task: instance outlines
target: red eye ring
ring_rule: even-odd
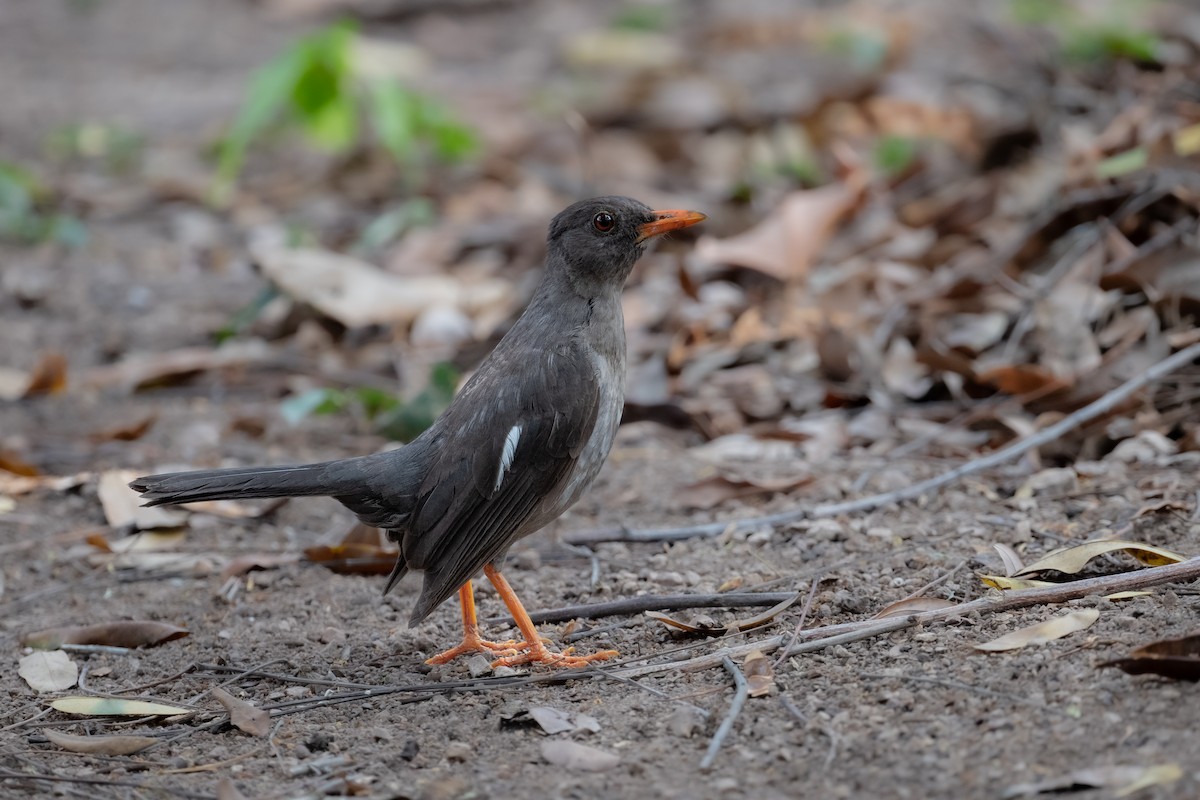
[[[600,212],[595,215],[593,219],[593,225],[596,230],[602,233],[610,232],[616,226],[616,219],[610,212]]]

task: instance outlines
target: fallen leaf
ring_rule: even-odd
[[[751,697],[759,697],[769,695],[775,686],[773,668],[771,662],[760,650],[755,649],[748,653],[743,663],[743,669],[748,685],[747,693]]]
[[[300,555],[293,553],[259,553],[238,556],[229,561],[221,571],[221,576],[223,580],[257,570],[269,570],[295,563],[300,560]]]
[[[1160,499],[1143,504],[1135,513],[1132,518],[1137,519],[1152,514],[1171,512],[1180,512],[1187,513],[1192,510],[1182,502],[1164,499]]]
[[[96,389],[116,389],[132,391],[152,385],[164,384],[194,374],[226,368],[252,365],[266,361],[274,355],[272,348],[260,339],[231,341],[214,348],[185,348],[159,353],[129,356],[113,364],[93,368],[84,375],[82,382],[85,387]]]
[[[85,696],[75,696],[57,699],[50,704],[52,708],[64,713],[91,716],[172,716],[194,713],[194,709],[147,701]]]
[[[137,471],[123,470],[112,470],[104,473],[100,476],[97,487],[97,493],[109,525],[115,528],[125,528],[130,527],[136,530],[177,527],[185,522],[187,514],[179,510],[160,507],[142,507],[139,494],[129,487],[128,483],[138,476]]]
[[[1138,590],[1128,590],[1105,595],[1104,598],[1108,600],[1117,600],[1130,599],[1143,596],[1148,596],[1154,593],[1150,591]]]
[[[1140,562],[1149,566],[1161,566],[1184,561],[1185,557],[1165,549],[1141,543],[1121,540],[1106,540],[1090,542],[1054,551],[1019,571],[1018,575],[1026,575],[1051,570],[1069,574],[1079,573],[1091,559],[1110,552],[1125,551]]]
[[[974,377],[982,383],[990,384],[1002,392],[1014,396],[1019,396],[1037,393],[1040,397],[1071,387],[1069,381],[1039,366],[1030,364],[1017,364],[996,367],[979,373]]]
[[[22,637],[22,645],[43,650],[56,649],[65,644],[84,645],[103,645],[127,648],[152,646],[187,636],[189,632],[185,629],[162,622],[142,620],[138,621],[123,621],[85,626],[62,627],[43,630],[27,634]]]
[[[736,478],[716,475],[682,487],[675,492],[676,503],[683,508],[702,510],[712,508],[730,500],[777,493],[786,493],[811,484],[814,480],[814,476],[806,476],[799,478],[787,478],[772,480]]]
[[[232,780],[227,776],[223,776],[218,783],[217,788],[217,800],[246,800],[245,796],[240,792]]]
[[[1126,658],[1104,662],[1101,666],[1115,666],[1129,674],[1154,674],[1175,679],[1195,682],[1200,680],[1200,633],[1184,637],[1157,641],[1137,648]]]
[[[158,738],[136,735],[102,735],[82,736],[63,733],[50,728],[45,728],[40,731],[51,743],[70,752],[98,755],[117,756],[134,754],[160,742]]]
[[[232,520],[259,519],[275,511],[287,502],[291,498],[276,498],[267,503],[254,506],[230,499],[199,501],[180,505],[181,508],[193,513],[201,513]]]
[[[731,622],[725,625],[709,624],[692,624],[668,616],[660,612],[650,611],[643,612],[645,616],[660,622],[666,625],[689,633],[705,635],[717,635],[735,632],[742,632],[759,627],[773,620],[777,615],[791,606],[798,600],[801,595],[797,594],[760,613],[748,618]]]
[[[586,745],[563,739],[548,739],[542,743],[541,750],[542,756],[548,763],[568,769],[589,772],[596,772],[606,770],[616,766],[621,762],[617,755]]]
[[[469,314],[509,303],[512,288],[507,282],[491,279],[468,283],[443,275],[397,276],[354,258],[323,250],[291,248],[274,245],[258,245],[251,252],[265,275],[290,297],[310,305],[325,315],[348,327],[360,327],[373,324],[408,324],[430,308],[456,308]]]
[[[981,581],[987,585],[1000,590],[1019,590],[1045,587],[1059,585],[1054,582],[981,574],[977,574]]]
[[[23,476],[0,471],[0,492],[16,496],[27,494],[39,489],[45,489],[51,491],[68,491],[90,481],[93,476],[91,472],[83,472],[68,476]]]
[[[384,546],[380,529],[357,522],[337,545],[322,545],[305,548],[304,555],[311,562],[320,564],[338,574],[370,575],[387,575],[393,570],[398,552],[393,548]]]
[[[35,652],[22,657],[19,662],[18,674],[32,688],[38,692],[46,692],[61,691],[73,687],[78,679],[78,667],[63,650],[53,650],[46,652]]]
[[[29,477],[36,477],[41,474],[39,469],[35,466],[27,462],[19,456],[13,453],[5,451],[0,451],[0,470],[20,476]]]
[[[718,264],[733,264],[751,268],[785,281],[795,280],[805,276],[831,238],[840,223],[856,205],[862,192],[862,179],[853,179],[844,183],[834,183],[819,188],[794,192],[784,198],[776,210],[748,231],[725,239],[701,237],[694,252],[700,260]]]
[[[67,384],[67,362],[63,354],[52,352],[44,355],[32,372],[30,379],[23,396],[27,398],[41,395],[56,394],[65,391]]]
[[[119,441],[135,441],[145,435],[157,420],[157,413],[150,413],[135,421],[102,429],[89,434],[89,440],[96,442]]]
[[[1024,566],[1022,560],[1015,550],[1007,544],[999,543],[994,543],[992,546],[1000,557],[1004,567],[1006,576],[1010,577],[1016,574],[1022,570]]]
[[[222,704],[229,713],[231,723],[240,730],[255,736],[266,736],[270,730],[270,714],[267,710],[256,707],[245,701],[235,697],[227,691],[219,687],[215,687],[212,691],[213,696]]]
[[[903,616],[954,607],[959,604],[941,598],[929,597],[917,597],[897,601],[884,607],[874,615],[874,619]]]
[[[1122,797],[1151,786],[1173,783],[1184,776],[1179,764],[1169,763],[1149,766],[1133,765],[1112,765],[1074,770],[1060,776],[1037,782],[1011,785],[1005,788],[1000,795],[1005,800],[1013,800],[1033,794],[1057,794],[1081,788],[1113,789],[1115,797]]]
[[[988,642],[974,645],[974,649],[990,652],[998,652],[1019,649],[1032,644],[1040,644],[1055,640],[1089,627],[1099,618],[1099,611],[1095,609],[1085,609],[1073,612],[1030,626],[1011,632]]]

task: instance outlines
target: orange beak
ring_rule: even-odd
[[[648,223],[642,224],[639,228],[638,243],[642,242],[652,237],[696,224],[706,219],[706,215],[700,212],[683,210],[663,210],[652,212],[655,219]]]

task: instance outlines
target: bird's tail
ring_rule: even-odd
[[[356,463],[361,459],[342,460],[295,466],[253,467],[167,473],[137,478],[130,483],[131,488],[141,493],[146,506],[185,503],[210,500],[339,495],[362,488],[364,469]]]

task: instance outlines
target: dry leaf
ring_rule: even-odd
[[[1185,557],[1168,550],[1137,542],[1118,540],[1106,540],[1087,543],[1054,551],[1019,571],[1018,575],[1026,575],[1051,570],[1069,574],[1079,573],[1092,558],[1114,551],[1124,551],[1142,563],[1151,566],[1161,566],[1184,561]]]
[[[1075,770],[1054,778],[1037,782],[1013,785],[1005,788],[1000,796],[1006,800],[1013,800],[1033,794],[1056,794],[1074,790],[1078,787],[1112,789],[1115,797],[1123,797],[1150,786],[1163,785],[1176,782],[1184,775],[1178,764],[1170,763],[1149,766],[1131,765],[1113,765]]]
[[[617,755],[586,745],[559,738],[561,739],[548,739],[542,743],[541,752],[544,759],[550,764],[572,770],[594,772],[606,770],[616,766],[621,762]]]
[[[660,612],[650,611],[643,612],[646,617],[659,621],[666,625],[689,633],[705,635],[717,635],[734,632],[742,632],[759,627],[773,620],[777,615],[791,606],[798,600],[801,595],[797,594],[752,617],[731,622],[723,626],[713,624],[693,624],[680,620],[672,618]]]
[[[682,487],[675,492],[675,500],[678,507],[692,509],[709,509],[733,499],[741,499],[762,495],[778,493],[786,493],[810,484],[815,480],[812,476],[771,480],[755,479],[742,479],[716,475]]]
[[[200,501],[182,504],[181,508],[193,513],[202,513],[232,520],[259,519],[276,510],[286,503],[291,498],[275,498],[264,504],[255,506],[229,499]]]
[[[67,384],[67,363],[65,357],[59,353],[52,352],[44,355],[34,369],[24,393],[25,398],[41,395],[56,394],[65,391]]]
[[[1019,396],[1037,393],[1040,397],[1071,387],[1071,382],[1041,367],[1031,364],[1017,364],[996,367],[979,373],[975,376],[978,381],[993,385],[1000,391],[1010,395]]]
[[[60,691],[73,687],[78,679],[78,667],[63,650],[54,650],[47,652],[35,652],[22,657],[19,662],[18,674],[32,688],[38,692],[47,692]]]
[[[75,696],[57,699],[50,704],[54,709],[64,713],[92,716],[173,716],[193,713],[193,709],[148,701],[84,696]]]
[[[97,487],[97,493],[109,525],[115,528],[131,527],[135,530],[177,527],[185,522],[186,514],[179,510],[160,507],[142,507],[139,494],[129,487],[128,483],[138,476],[137,471],[123,470],[112,470],[104,473],[100,476]]]
[[[759,697],[769,695],[775,686],[773,668],[771,662],[760,650],[755,649],[748,653],[743,663],[743,669],[748,685],[747,693],[751,697]]]
[[[1083,609],[1060,616],[1044,622],[1014,631],[985,643],[974,645],[974,649],[990,652],[998,652],[1019,649],[1032,644],[1040,644],[1055,640],[1089,627],[1099,618],[1099,611],[1095,609]]]
[[[830,184],[819,188],[794,192],[786,197],[775,211],[756,226],[741,234],[724,239],[702,237],[696,246],[696,257],[709,263],[732,264],[752,268],[785,281],[798,279],[805,276],[832,236],[839,224],[858,202],[862,188],[860,178],[843,183]]]
[[[380,529],[357,522],[347,533],[341,542],[331,546],[323,545],[306,548],[303,553],[310,562],[321,564],[337,574],[372,575],[388,575],[393,568],[398,554],[394,548],[385,546]]]
[[[219,687],[215,687],[212,691],[213,696],[223,705],[230,715],[230,722],[238,729],[255,736],[266,736],[270,730],[270,714],[267,710],[256,707],[245,701],[235,697],[227,691]]]
[[[267,277],[291,297],[312,306],[325,315],[349,327],[360,327],[372,324],[408,324],[430,308],[453,308],[471,314],[509,303],[511,288],[507,282],[491,279],[468,283],[443,275],[397,276],[355,258],[317,249],[295,249],[272,245],[253,247],[253,255]]]
[[[269,570],[295,563],[300,560],[300,555],[293,553],[261,553],[257,554],[248,554],[235,557],[227,563],[220,573],[223,580],[255,570]]]
[[[534,725],[547,735],[578,731],[599,732],[600,722],[590,715],[579,713],[574,714],[547,706],[538,706],[520,710],[514,713],[502,716],[502,727]]]
[[[977,574],[981,581],[987,585],[1000,590],[1020,590],[1059,585],[1054,582],[981,574]]]
[[[82,736],[63,733],[50,728],[45,728],[40,731],[52,744],[70,752],[111,756],[133,755],[161,741],[157,738],[137,735],[104,735]]]
[[[5,451],[0,451],[0,471],[4,471],[15,475],[27,477],[36,477],[41,475],[40,470],[35,466],[27,462],[19,456],[11,452]]]
[[[134,422],[110,427],[91,433],[88,438],[94,442],[121,441],[135,441],[145,435],[157,420],[157,413],[151,413]]]
[[[22,637],[22,645],[43,650],[60,648],[63,644],[85,645],[102,645],[127,648],[152,646],[187,636],[189,632],[185,629],[172,625],[155,621],[119,621],[119,622],[91,625],[53,628],[26,634]]]
[[[1157,641],[1137,648],[1126,658],[1106,662],[1101,666],[1115,666],[1130,674],[1154,674],[1176,679],[1194,682],[1200,681],[1200,633],[1180,638]]]
[[[887,605],[874,615],[874,619],[903,616],[954,607],[958,604],[948,600],[932,597],[917,597],[901,600]]]
[[[232,779],[227,776],[223,776],[218,783],[217,788],[217,800],[246,800],[245,796],[238,790]]]
[[[1019,555],[1013,548],[1005,544],[995,542],[992,546],[1000,557],[1005,570],[1005,576],[1010,577],[1016,574],[1022,570],[1024,565]]]
[[[198,373],[232,367],[246,366],[266,361],[273,356],[273,351],[264,341],[252,339],[231,341],[215,348],[185,348],[159,353],[130,356],[114,364],[93,368],[84,376],[83,383],[88,388],[132,391],[143,387],[165,383]]]

